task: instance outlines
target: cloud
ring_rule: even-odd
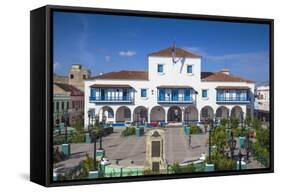
[[[56,72],[60,65],[60,63],[56,61],[55,61],[53,65],[54,70],[53,68],[53,70]]]
[[[120,51],[119,54],[119,56],[130,57],[134,56],[135,54],[136,56],[136,52],[134,51]]]
[[[106,62],[110,62],[111,60],[111,56],[107,56],[109,55],[105,56],[105,60]]]

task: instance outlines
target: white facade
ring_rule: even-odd
[[[270,106],[269,108],[270,104],[270,89],[269,85],[266,85],[262,86],[258,86],[256,89],[256,95],[255,106],[255,110],[263,111],[265,112],[269,112]]]
[[[207,118],[213,119],[222,117],[226,118],[231,115],[231,110],[238,118],[245,117],[246,113],[253,114],[254,102],[254,83],[246,80],[238,80],[234,81],[218,79],[209,80],[201,77],[201,57],[180,57],[172,58],[172,56],[160,56],[148,55],[148,70],[147,78],[138,78],[138,72],[134,78],[118,77],[115,76],[106,78],[99,78],[104,76],[102,75],[91,79],[85,80],[85,127],[88,123],[88,112],[91,108],[95,111],[95,115],[100,115],[100,118],[104,117],[108,121],[115,123],[127,121],[141,121],[154,122],[162,121],[164,122],[201,121]],[[141,95],[142,89],[147,89],[146,94]],[[218,87],[220,87],[221,95],[218,99]],[[115,72],[116,75],[127,73],[126,72]]]

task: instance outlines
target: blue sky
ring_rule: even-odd
[[[63,75],[67,74],[69,67],[74,63],[80,63],[86,68],[90,69],[93,75],[97,75],[101,72],[106,72],[122,70],[147,70],[147,55],[152,52],[160,50],[164,48],[171,47],[174,41],[177,47],[181,47],[198,54],[202,56],[202,71],[218,71],[223,68],[229,68],[232,74],[260,82],[268,81],[269,77],[269,25],[261,24],[234,23],[207,21],[154,18],[102,15],[59,12],[54,12],[54,59],[55,73]]]

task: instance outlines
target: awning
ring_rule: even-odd
[[[160,86],[156,87],[158,88],[193,88],[193,87],[185,85],[162,85]]]
[[[216,89],[220,89],[233,90],[247,90],[251,88],[247,86],[219,86],[217,87],[216,88]]]
[[[128,84],[94,84],[89,87],[96,88],[130,88],[132,87]]]

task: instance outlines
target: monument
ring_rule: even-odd
[[[154,173],[161,173],[166,171],[167,169],[167,165],[165,157],[166,152],[165,151],[165,143],[164,130],[162,129],[157,129],[154,129],[147,132],[146,143],[146,157],[145,168],[146,170],[150,170]]]

